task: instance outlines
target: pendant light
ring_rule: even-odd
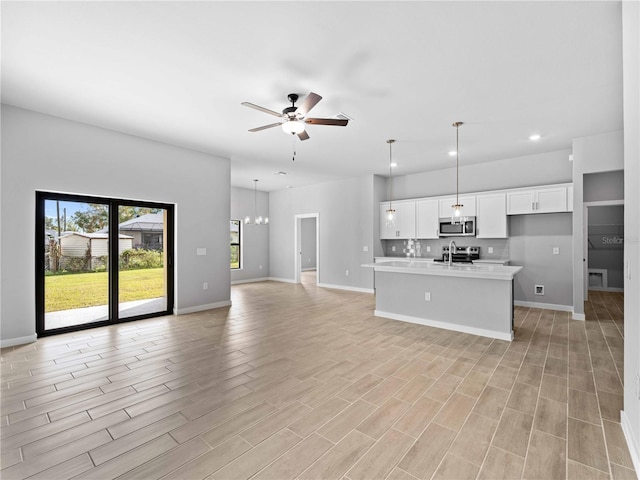
[[[394,139],[390,139],[386,141],[389,145],[389,207],[386,211],[386,225],[389,227],[395,225],[396,210],[392,207],[392,145],[395,141]]]
[[[461,210],[463,207],[459,200],[459,128],[464,122],[455,122],[451,125],[456,128],[456,204],[452,205],[453,211],[452,220],[455,222],[460,220]]]
[[[254,179],[254,215],[253,222],[250,216],[246,216],[244,220],[245,225],[246,224],[265,225],[269,224],[269,218],[267,217],[258,216],[257,211],[257,185],[258,179]]]

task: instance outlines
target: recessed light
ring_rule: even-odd
[[[393,167],[397,167],[399,165],[395,162],[393,162],[389,164],[391,165],[389,166]]]
[[[273,172],[274,175],[284,176],[287,175],[287,172],[279,171]]]
[[[529,140],[536,141],[540,139],[541,137],[541,135],[539,134],[533,134],[529,136]]]
[[[458,153],[455,151],[449,151],[448,154],[450,156],[454,156]]]

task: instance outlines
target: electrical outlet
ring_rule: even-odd
[[[535,285],[535,295],[544,295],[544,286],[542,285]]]
[[[209,283],[205,282],[203,284],[203,290],[207,290],[208,288],[208,284]]]
[[[491,254],[493,253],[493,248],[494,247],[490,246],[488,248],[488,253]]]
[[[425,292],[425,301],[431,301],[431,293],[429,292]]]
[[[206,254],[206,248],[197,248],[196,251],[196,255],[199,256],[205,256]]]
[[[391,248],[392,252],[395,252],[396,251],[396,247],[394,244]]]
[[[259,265],[259,269],[262,269],[264,267],[261,265]]]
[[[431,246],[427,246],[426,249],[427,252],[431,252]]]
[[[557,247],[553,247],[553,254],[555,255],[559,255],[559,248]]]
[[[346,276],[349,276],[350,273],[349,270],[346,270],[345,273]]]
[[[363,246],[363,252],[367,252],[369,251],[368,246]]]

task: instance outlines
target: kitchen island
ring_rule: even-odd
[[[513,340],[513,278],[524,267],[483,264],[447,264],[419,261],[383,261],[362,266],[374,269],[376,297],[376,316],[388,318],[505,340]]]

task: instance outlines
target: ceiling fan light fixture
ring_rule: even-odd
[[[304,123],[296,119],[290,119],[290,120],[282,124],[282,128],[284,132],[293,135],[302,133],[305,129]]]

